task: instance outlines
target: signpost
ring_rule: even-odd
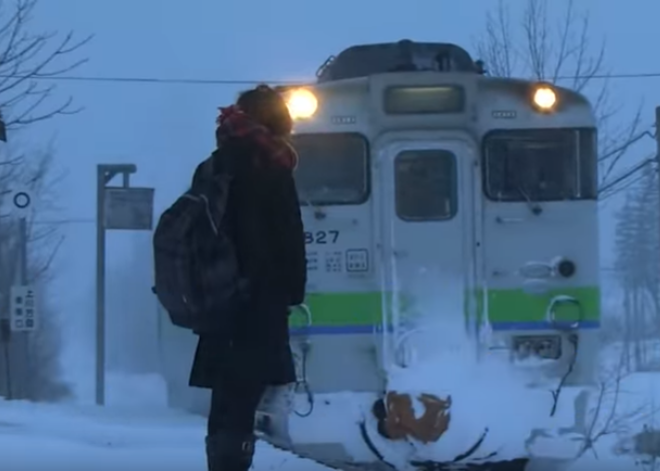
[[[153,209],[154,189],[130,187],[130,175],[138,171],[135,164],[99,164],[97,168],[97,239],[96,262],[96,405],[104,405],[105,401],[105,236],[106,230],[151,230],[153,226]],[[106,186],[118,175],[122,175],[122,186],[118,187]]]
[[[32,201],[32,197],[31,193],[27,190],[19,189],[21,190],[15,190],[12,194],[12,209],[14,213],[20,216],[24,216],[25,214],[30,208]]]
[[[10,328],[12,332],[30,332],[38,329],[38,307],[36,293],[33,287],[29,286],[22,286],[18,285],[11,288],[10,311]]]
[[[26,188],[14,188],[9,191],[8,198],[11,216],[18,219],[18,270],[9,294],[9,315],[0,320],[0,328],[4,350],[7,388],[8,399],[14,399],[15,392],[20,397],[20,393],[13,391],[12,363],[10,357],[12,338],[14,333],[28,333],[37,330],[39,326],[37,301],[35,289],[28,285],[28,236],[27,219],[33,208],[33,197],[31,191]],[[29,350],[27,335],[22,341],[25,348],[25,360],[27,366],[29,362]],[[27,387],[28,373],[26,373],[21,386],[24,391]],[[0,140],[2,140],[2,129],[0,129]]]
[[[106,216],[105,225],[106,229],[123,230],[151,230],[153,225],[153,210],[154,188],[127,188],[107,187],[105,191],[105,206],[104,211]]]
[[[32,210],[33,198],[32,192],[28,188],[18,187],[14,187],[9,190],[8,195],[8,200],[10,212],[13,217],[19,218],[26,218],[31,210]]]
[[[19,258],[20,262],[19,271],[19,285],[25,287],[28,283],[27,242],[28,238],[27,221],[28,216],[32,209],[33,197],[30,189],[17,188],[12,191],[11,198],[11,204],[12,214],[19,219]]]

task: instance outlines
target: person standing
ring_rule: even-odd
[[[291,307],[302,304],[305,296],[306,266],[304,234],[299,202],[293,176],[298,157],[289,141],[293,122],[283,97],[270,87],[261,85],[240,95],[235,105],[221,110],[216,131],[217,149],[209,159],[198,166],[193,179],[193,186],[205,175],[231,174],[224,224],[234,245],[242,296],[224,329],[200,333],[189,382],[190,386],[211,389],[212,394],[206,441],[206,451],[209,471],[247,471],[252,464],[255,443],[254,424],[257,407],[267,388],[296,382],[295,368],[289,342],[288,319]]]

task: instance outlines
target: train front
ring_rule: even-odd
[[[398,44],[414,58],[403,66],[379,72],[377,64],[394,45],[357,46],[342,53],[322,71],[319,86],[286,91],[300,119],[294,139],[302,160],[297,176],[307,234],[309,267],[308,310],[294,317],[293,344],[300,361],[301,380],[293,412],[279,429],[287,432],[272,442],[341,469],[377,466],[410,469],[480,468],[487,469],[558,469],[576,456],[585,439],[590,390],[595,376],[599,317],[596,129],[590,103],[580,94],[548,84],[486,77],[454,45]],[[430,71],[431,58],[440,59],[441,65]]]

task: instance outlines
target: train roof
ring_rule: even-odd
[[[321,67],[317,73],[318,83],[357,78],[378,74],[401,71],[426,71],[447,72],[482,73],[481,69],[473,60],[469,53],[458,45],[447,43],[415,42],[408,40],[403,40],[398,42],[356,45],[345,49],[336,56],[331,56]]]

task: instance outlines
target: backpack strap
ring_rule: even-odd
[[[236,171],[236,159],[241,157],[241,152],[235,142],[228,141],[212,153],[208,160],[211,160],[210,169],[212,174],[211,178],[216,178],[220,176],[228,177],[232,179]]]
[[[191,184],[191,190],[201,190],[208,187],[209,184],[213,185],[219,182],[233,179],[235,165],[232,156],[227,154],[225,149],[218,149],[197,166]]]
[[[212,155],[202,162],[200,172],[201,170],[201,177],[205,180],[212,180],[215,175],[214,155]]]

